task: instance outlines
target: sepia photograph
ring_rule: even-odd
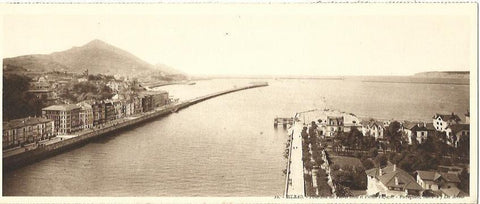
[[[478,5],[473,3],[311,3],[236,4],[232,3],[176,4],[0,4],[2,75],[2,203],[75,202],[230,202],[387,203],[477,203],[478,146],[477,139]]]

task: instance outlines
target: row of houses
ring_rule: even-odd
[[[413,174],[417,177],[413,177],[405,171],[397,167],[393,164],[382,168],[378,167],[366,170],[367,180],[367,195],[388,196],[397,196],[401,197],[412,196],[426,196],[449,197],[464,197],[469,195],[457,187],[461,181],[459,177],[464,168],[453,166],[439,166],[438,170],[434,171],[417,171]]]
[[[59,104],[46,107],[42,109],[42,118],[26,118],[14,120],[3,123],[3,148],[5,149],[50,138],[59,135],[71,134],[81,130],[97,127],[114,120],[119,119],[144,112],[148,112],[153,110],[158,107],[168,104],[170,100],[167,92],[163,91],[149,91],[140,93],[139,96],[133,97],[129,99],[113,99],[97,101],[93,100],[83,101],[76,104]]]
[[[447,143],[452,146],[457,147],[458,143],[462,137],[469,136],[470,132],[469,117],[468,111],[465,115],[466,121],[465,123],[461,123],[461,119],[455,114],[436,114],[432,117],[433,119],[432,123],[404,121],[400,122],[401,126],[399,131],[401,131],[405,139],[409,144],[413,144],[415,140],[420,144],[426,141],[428,136],[434,134],[437,132],[445,132],[447,139]],[[327,137],[333,137],[338,132],[348,132],[354,127],[361,131],[364,136],[369,136],[381,141],[385,139],[385,133],[391,121],[387,120],[383,121],[373,120],[375,119],[365,120],[360,122],[354,121],[350,123],[344,123],[344,117],[328,116],[325,121],[322,121],[318,123],[320,135]]]
[[[8,122],[3,122],[3,135],[2,146],[4,149],[17,146],[28,143],[33,143],[33,142],[54,137],[54,122],[51,120],[43,118],[31,117],[25,118],[12,120]]]

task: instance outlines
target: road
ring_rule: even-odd
[[[302,122],[296,121],[292,127],[293,131],[292,144],[291,154],[290,157],[291,161],[289,173],[289,179],[288,186],[286,194],[287,197],[296,197],[298,198],[305,197],[304,174],[304,168],[302,158],[303,151],[302,150],[302,141],[301,132],[303,128]]]

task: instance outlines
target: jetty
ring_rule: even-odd
[[[287,128],[287,125],[293,125],[294,120],[293,117],[289,118],[284,118],[276,117],[274,120],[274,127],[278,127],[278,125],[283,125],[284,128]]]
[[[291,142],[289,152],[287,164],[287,171],[285,185],[284,198],[304,198],[306,194],[305,192],[304,171],[303,172],[304,166],[302,159],[302,153],[303,155],[302,146],[302,139],[301,132],[303,128],[302,121],[299,121],[300,113],[295,114],[295,120],[293,120],[293,125],[289,133]]]
[[[73,137],[67,138],[44,144],[36,148],[16,154],[3,154],[3,170],[6,171],[13,170],[18,168],[60,153],[86,143],[92,139],[114,133],[126,128],[130,128],[134,126],[151,120],[159,117],[164,116],[195,104],[215,97],[239,91],[260,87],[268,86],[268,83],[264,82],[259,82],[257,83],[252,83],[246,86],[226,90],[184,101],[174,104],[170,104],[128,119],[118,121],[114,121],[101,127],[86,130]]]

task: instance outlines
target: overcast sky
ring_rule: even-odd
[[[61,12],[54,15],[37,14],[31,15],[13,15],[3,16],[3,57],[10,57],[29,54],[45,54],[68,49],[74,46],[81,46],[94,39],[99,39],[127,51],[152,64],[162,63],[190,74],[305,75],[409,75],[417,72],[446,70],[459,71],[472,69],[476,47],[475,35],[476,27],[474,12],[461,6],[446,8],[427,7],[414,9],[384,8],[370,4],[371,6],[352,7],[348,12],[333,6],[314,7],[279,5],[271,7],[261,6],[251,9],[212,7],[204,10],[200,9],[190,10],[179,7],[170,7],[167,12],[164,8],[154,11],[118,13],[101,16],[98,8],[87,15]]]

